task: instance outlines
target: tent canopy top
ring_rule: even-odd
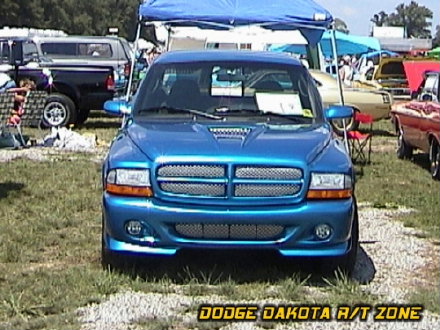
[[[258,25],[267,29],[276,30],[300,30],[310,44],[316,44],[320,39],[324,30],[329,28],[333,22],[333,18],[329,12],[312,0],[273,0],[269,2],[265,0],[194,0],[190,1],[184,0],[147,0],[139,6],[139,16],[144,21],[161,21],[173,26],[196,26],[200,28],[219,29],[228,29],[245,25]]]
[[[380,44],[377,38],[360,36],[346,34],[335,30],[335,35],[337,47],[337,55],[353,55],[366,53],[373,50],[376,51],[380,50]],[[329,58],[333,57],[331,42],[331,35],[330,31],[326,31],[323,35],[320,43],[325,57]],[[280,45],[276,45],[274,41],[274,45],[269,50],[278,51],[283,51],[302,54],[305,54],[303,47],[298,47],[295,43]]]

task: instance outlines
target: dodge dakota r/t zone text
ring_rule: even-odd
[[[183,249],[272,249],[287,257],[312,257],[317,262],[349,272],[353,269],[358,245],[358,220],[354,186],[354,172],[351,160],[342,142],[332,131],[330,119],[351,118],[353,111],[350,107],[336,106],[325,109],[313,79],[300,62],[286,55],[262,52],[205,50],[172,52],[161,55],[149,69],[135,96],[133,105],[120,101],[107,101],[105,111],[117,114],[131,112],[112,144],[103,165],[102,175],[103,185],[102,261],[105,266],[116,265],[128,255],[155,256],[170,256]],[[268,79],[249,84],[249,77],[264,76],[269,71]]]

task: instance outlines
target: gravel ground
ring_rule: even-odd
[[[416,230],[404,227],[401,223],[391,219],[398,214],[412,211],[404,208],[396,210],[374,209],[362,204],[359,211],[361,248],[357,260],[353,277],[363,284],[363,288],[372,294],[377,295],[382,303],[404,304],[406,296],[413,291],[414,285],[424,281],[422,268],[437,260],[439,253],[439,245],[427,240],[419,238]],[[83,325],[81,330],[96,330],[113,329],[117,330],[136,329],[142,329],[142,323],[146,324],[151,320],[161,320],[166,328],[179,329],[189,329],[206,328],[196,324],[196,312],[189,307],[202,303],[223,303],[234,304],[247,302],[226,300],[222,297],[216,296],[192,297],[181,294],[142,293],[136,292],[123,292],[109,297],[105,302],[85,307],[78,310],[78,318]],[[351,322],[313,322],[281,324],[276,325],[274,329],[410,329],[434,329],[440,325],[440,317],[424,310],[422,322],[373,322],[371,313],[368,322],[362,322],[358,320]],[[253,330],[268,329],[267,325],[263,327],[251,322],[229,323],[219,329],[224,330]],[[287,304],[283,300],[264,301],[247,301],[260,306],[270,304]],[[180,324],[177,328],[170,325]]]
[[[14,150],[8,149],[0,149],[0,163],[5,162],[10,162],[16,159],[24,158],[25,159],[29,159],[35,161],[56,161],[60,157],[67,158],[71,160],[76,160],[81,153],[75,151],[69,150],[64,150],[59,148],[51,147],[29,147],[31,148],[26,148]],[[108,149],[108,146],[101,146],[92,148],[88,150],[82,150],[82,154],[93,154],[93,157],[90,159],[94,162],[101,163]]]

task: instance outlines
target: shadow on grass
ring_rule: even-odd
[[[0,183],[0,199],[2,198],[6,198],[11,191],[17,191],[22,190],[25,186],[25,185],[21,183],[11,182],[3,182],[5,183]]]
[[[193,251],[183,251],[174,257],[157,259],[132,257],[130,261],[134,262],[134,266],[123,268],[123,272],[135,277],[139,276],[147,280],[156,280],[162,278],[167,278],[178,284],[186,284],[192,282],[207,284],[217,284],[224,281],[232,280],[238,284],[253,282],[264,282],[273,283],[290,279],[295,276],[314,285],[326,285],[323,278],[331,278],[335,272],[323,268],[319,258],[283,257],[274,251],[236,250],[213,250]],[[351,277],[355,281],[361,283],[368,283],[374,278],[375,268],[372,260],[361,247],[358,252],[355,268]]]

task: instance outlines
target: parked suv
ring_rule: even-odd
[[[39,56],[46,58],[57,64],[65,64],[96,65],[111,66],[114,68],[114,72],[116,87],[119,93],[123,93],[127,82],[131,67],[130,63],[131,61],[132,51],[130,45],[124,38],[113,36],[66,36],[64,37],[44,37],[32,38],[38,48]]]
[[[103,165],[103,188],[102,260],[104,265],[116,265],[130,254],[149,256],[169,256],[186,249],[249,249],[274,250],[287,257],[301,256],[321,258],[315,262],[349,271],[353,268],[358,244],[358,220],[354,188],[354,172],[350,158],[343,144],[333,133],[329,120],[352,116],[352,108],[336,106],[324,110],[317,88],[307,69],[298,61],[284,54],[242,51],[204,51],[166,52],[152,64],[140,86],[129,117],[113,142]],[[130,112],[130,106],[122,101],[108,101],[104,108],[113,113]],[[268,77],[255,83],[254,76]]]

